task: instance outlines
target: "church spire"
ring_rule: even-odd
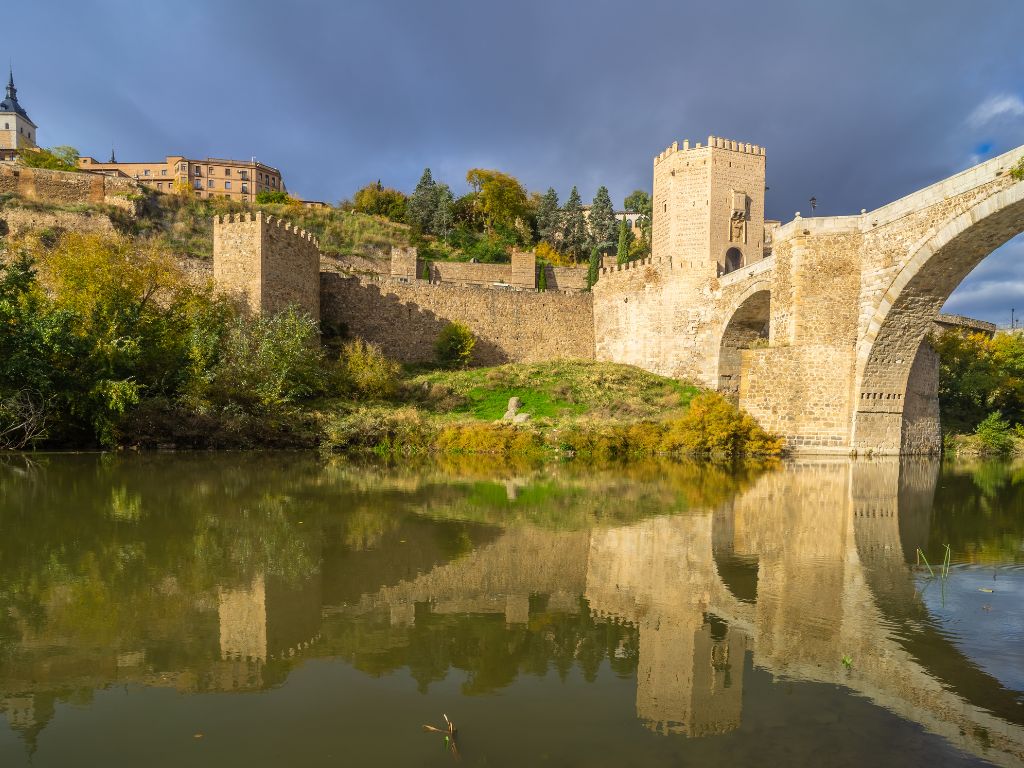
[[[117,160],[116,160],[114,148],[112,147],[110,158],[108,162],[112,164],[117,163]]]
[[[16,98],[17,90],[14,83],[13,76],[13,66],[9,64],[9,79],[6,90],[6,97],[16,102]]]

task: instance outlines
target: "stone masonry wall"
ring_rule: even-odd
[[[434,344],[440,332],[449,322],[458,321],[470,327],[478,339],[474,354],[476,363],[535,362],[560,359],[594,359],[593,303],[591,293],[545,292],[506,290],[444,284],[429,284],[424,281],[404,283],[372,276],[345,277],[325,272],[321,277],[322,321],[326,327],[344,326],[350,334],[381,346],[385,354],[402,362],[426,362],[434,359]]]
[[[72,172],[30,168],[12,164],[0,164],[0,194],[15,194],[26,199],[58,205],[71,205],[85,202],[117,206],[134,213],[136,209],[136,202],[129,197],[144,194],[144,188],[134,180],[83,172]]]

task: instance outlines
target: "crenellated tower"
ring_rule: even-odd
[[[764,254],[765,148],[709,135],[707,145],[675,142],[654,159],[652,255],[672,262],[698,275],[715,277],[761,260]]]
[[[214,217],[214,277],[219,289],[233,296],[252,313],[272,314],[295,305],[319,323],[320,317],[320,259],[319,242],[311,234],[277,217],[258,212],[231,214]]]

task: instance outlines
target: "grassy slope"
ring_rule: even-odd
[[[571,420],[586,418],[625,421],[668,418],[681,414],[699,389],[631,366],[587,361],[557,361],[548,363],[516,364],[460,371],[436,371],[413,376],[409,381],[410,390],[428,392],[423,406],[437,414],[447,414],[457,419],[492,421],[502,418],[511,396],[522,400],[521,412],[529,413],[533,419]]]

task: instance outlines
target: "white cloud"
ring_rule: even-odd
[[[1008,94],[1001,94],[989,97],[975,108],[968,118],[968,123],[974,128],[981,128],[998,119],[1005,117],[1016,118],[1024,116],[1024,103],[1019,96]]]

